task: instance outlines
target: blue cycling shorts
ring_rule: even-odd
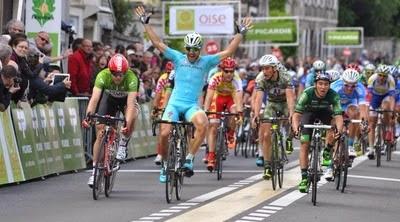
[[[183,114],[187,122],[191,122],[192,119],[194,115],[198,112],[204,112],[199,106],[197,103],[186,104],[181,102],[169,102],[166,107],[162,117],[162,120],[171,121],[175,122],[180,120],[179,119],[180,114]]]

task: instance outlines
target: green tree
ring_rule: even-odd
[[[364,34],[367,36],[399,36],[399,32],[397,26],[400,22],[400,0],[371,0],[367,1],[363,0],[339,0],[339,26],[345,27],[346,26],[359,26],[364,27]]]
[[[112,6],[114,11],[115,19],[116,19],[114,28],[117,32],[122,33],[124,33],[126,29],[129,25],[133,23],[133,13],[131,5],[128,1],[129,0],[112,0]]]

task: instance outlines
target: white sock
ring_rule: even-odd
[[[190,153],[188,153],[188,156],[187,154],[186,159],[190,159],[193,160],[194,159],[194,155]]]

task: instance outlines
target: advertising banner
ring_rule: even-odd
[[[299,31],[298,33],[299,22],[297,17],[259,17],[255,19],[254,24],[252,29],[250,29],[246,35],[246,41],[260,41],[259,45],[290,45],[294,46],[299,44],[298,37]]]
[[[64,165],[64,170],[66,171],[78,169],[85,167],[85,163],[81,131],[78,102],[76,99],[71,98],[67,98],[63,103],[53,103],[53,109],[56,116],[56,123],[58,127],[58,131],[61,151],[62,151],[62,158]]]
[[[62,11],[61,4],[61,0],[26,0],[26,25],[25,23],[26,33],[29,38],[34,38],[39,31],[45,31],[49,34],[50,38],[50,43],[52,47],[52,56],[56,56],[60,54],[60,44],[61,22]]]
[[[234,34],[234,10],[233,5],[212,5],[202,6],[198,5],[170,6],[169,11],[169,35],[182,35],[195,31],[201,34],[209,35],[222,34]]]
[[[38,138],[42,145],[45,153],[47,166],[47,174],[57,173],[63,171],[63,163],[61,157],[61,152],[60,147],[58,143],[58,133],[55,129],[54,111],[47,105],[38,104],[32,109],[36,112],[39,122],[39,134]]]
[[[10,108],[4,112],[0,112],[0,185],[3,184],[11,183],[25,180],[19,154],[12,121],[10,113]]]
[[[337,28],[324,28],[322,29],[323,37],[323,47],[348,47],[346,48],[355,47],[363,47],[363,28],[361,27],[339,27]]]
[[[41,177],[43,174],[46,162],[44,158],[39,159],[39,155],[37,154],[36,147],[35,130],[37,122],[33,121],[31,109],[29,104],[25,102],[20,103],[20,108],[13,104],[12,105],[12,115],[17,143],[18,147],[25,178],[27,180],[34,178]]]

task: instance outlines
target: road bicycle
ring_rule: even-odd
[[[374,109],[369,110],[378,113],[376,128],[375,133],[375,142],[374,146],[376,154],[376,166],[379,167],[381,166],[381,160],[382,150],[387,159],[387,161],[390,161],[394,142],[394,136],[393,129],[386,131],[385,129],[386,127],[383,122],[384,113],[394,113],[394,111],[388,110],[384,110],[380,108],[373,110]]]
[[[208,115],[215,115],[219,116],[219,125],[217,131],[217,137],[215,151],[216,154],[215,159],[216,160],[215,169],[214,169],[217,173],[217,180],[219,180],[222,178],[223,166],[223,160],[225,160],[228,153],[227,136],[229,116],[235,116],[239,115],[235,113],[230,113],[226,111],[218,112],[209,112],[209,111],[205,113]]]
[[[283,136],[281,132],[281,127],[282,121],[286,121],[289,119],[286,117],[281,117],[278,113],[276,117],[272,117],[260,119],[260,123],[271,123],[271,144],[272,148],[271,161],[270,165],[272,174],[271,179],[273,190],[275,190],[278,181],[279,188],[282,188],[283,183],[284,169],[284,164],[288,162],[288,160],[285,149],[283,141]],[[264,175],[267,170],[264,165]]]
[[[167,203],[171,203],[174,191],[175,191],[175,196],[177,200],[181,200],[182,187],[184,180],[185,171],[183,167],[186,159],[186,155],[188,147],[189,138],[193,135],[193,124],[189,122],[183,121],[184,117],[180,116],[179,120],[175,122],[174,121],[158,120],[154,121],[153,128],[153,136],[156,136],[156,124],[168,124],[172,125],[168,140],[168,149],[167,156],[166,160],[163,160],[163,167],[165,167],[166,177],[165,189],[166,199]]]
[[[110,116],[106,115],[93,114],[88,116],[89,119],[100,121],[105,127],[101,142],[98,160],[94,167],[94,180],[92,188],[93,199],[96,200],[99,198],[100,193],[104,192],[105,196],[109,197],[114,185],[116,175],[119,168],[119,163],[116,158],[116,154],[118,149],[119,143],[119,132],[114,127],[120,122],[126,123],[124,118]]]
[[[364,124],[362,120],[351,120],[347,118],[343,120],[344,124],[344,131],[340,138],[333,156],[333,162],[334,164],[332,165],[334,176],[333,180],[335,181],[336,189],[341,191],[343,193],[347,185],[347,181],[348,169],[352,164],[351,163],[352,160],[349,159],[348,142],[348,138],[349,136],[348,131],[348,127],[350,123],[357,124]]]
[[[321,177],[323,173],[321,168],[321,164],[320,153],[322,149],[324,144],[323,145],[322,133],[327,130],[332,129],[332,125],[323,125],[320,120],[316,120],[313,124],[304,124],[301,128],[308,129],[313,129],[309,150],[308,179],[308,185],[312,187],[312,197],[311,199],[314,206],[316,205],[317,199],[317,184]],[[309,192],[309,187],[307,189]]]

